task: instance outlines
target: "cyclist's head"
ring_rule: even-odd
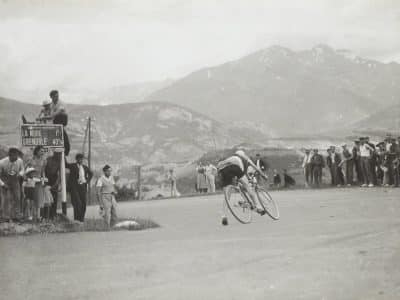
[[[246,155],[244,151],[242,150],[238,150],[235,152],[235,156],[236,155],[242,158],[246,158]]]

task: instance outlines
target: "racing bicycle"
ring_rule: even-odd
[[[225,201],[227,205],[229,210],[232,214],[240,223],[247,224],[252,221],[253,212],[257,209],[256,208],[251,200],[250,196],[243,186],[241,182],[235,178],[232,183],[232,184],[228,186],[227,191],[225,195]],[[259,185],[258,181],[255,174],[251,175],[246,175],[249,179],[250,184],[250,188],[254,189],[257,199],[266,213],[274,220],[278,220],[280,217],[279,210],[276,202],[265,188]]]

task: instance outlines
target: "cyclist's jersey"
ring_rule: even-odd
[[[249,162],[245,159],[237,155],[233,155],[218,163],[217,167],[219,172],[224,169],[225,169],[229,166],[237,166],[240,170],[242,174],[240,177],[244,176],[247,172],[248,166],[249,168]]]

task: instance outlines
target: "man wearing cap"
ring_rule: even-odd
[[[344,178],[346,186],[351,186],[353,183],[353,156],[352,154],[348,149],[346,144],[342,144],[342,160],[340,164],[343,173],[345,178]]]
[[[8,156],[0,160],[0,190],[1,202],[2,218],[11,219],[9,220],[15,219],[18,213],[21,200],[21,184],[20,180],[24,174],[24,165],[22,160],[19,156],[20,152],[17,148],[11,147],[8,152]]]
[[[316,187],[320,187],[320,186],[322,182],[322,171],[325,166],[324,160],[323,156],[318,153],[318,149],[314,149],[313,152],[314,152],[311,163],[312,163],[312,169],[314,181],[314,183]]]
[[[71,164],[67,163],[66,166],[70,171],[68,182],[68,185],[71,197],[71,203],[74,209],[74,220],[82,222],[84,221],[86,209],[87,188],[93,175],[92,171],[85,165],[83,163],[84,154],[78,153],[75,158],[76,158],[76,163]]]
[[[101,213],[108,227],[110,227],[117,222],[117,203],[115,197],[116,193],[115,188],[115,183],[113,177],[111,176],[112,170],[108,164],[103,167],[103,174],[98,180],[96,185],[97,191],[97,197],[99,204]]]
[[[52,102],[50,100],[46,99],[45,99],[42,104],[42,109],[39,114],[36,120],[41,123],[47,123],[47,122],[52,120],[52,115],[51,106]]]

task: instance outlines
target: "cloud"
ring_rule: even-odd
[[[10,94],[10,90],[44,88],[59,86],[78,89],[89,88],[98,89],[140,81],[161,79],[182,76],[196,69],[234,59],[263,47],[278,44],[296,49],[308,48],[319,43],[327,43],[334,47],[352,49],[356,54],[385,61],[400,59],[400,41],[398,37],[400,26],[400,1],[327,1],[323,0],[313,1],[244,1],[223,0],[217,1],[206,0],[124,1],[27,1],[2,1],[0,4],[0,76],[4,79],[0,86],[0,93]]]

